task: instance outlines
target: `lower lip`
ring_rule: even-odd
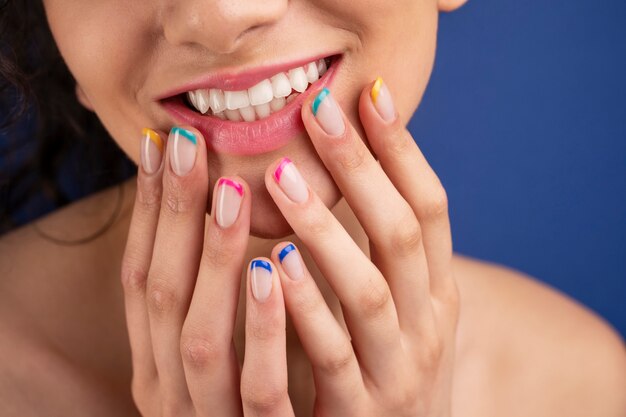
[[[180,123],[191,125],[202,133],[209,149],[217,153],[240,155],[254,155],[274,151],[284,146],[304,131],[301,115],[302,104],[308,95],[330,85],[341,60],[333,60],[327,71],[321,78],[279,111],[264,119],[251,122],[234,122],[220,119],[216,117],[200,115],[187,107],[180,96],[162,103],[166,110]]]

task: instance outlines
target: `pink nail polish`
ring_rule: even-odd
[[[304,203],[308,198],[308,188],[304,179],[290,159],[286,158],[283,158],[274,173],[275,180],[276,180],[280,187],[290,200],[296,203]]]
[[[395,119],[395,109],[391,95],[387,87],[384,83],[381,77],[378,77],[375,82],[370,92],[370,96],[377,111],[384,121],[389,122]]]
[[[241,184],[233,180],[225,178],[221,178],[218,182],[216,204],[216,220],[219,226],[223,228],[227,228],[234,224],[238,216],[243,199],[244,192],[243,187]]]
[[[327,88],[323,88],[317,95],[312,104],[312,112],[315,117],[322,128],[329,136],[340,136],[345,130],[345,125],[341,113],[337,104]]]

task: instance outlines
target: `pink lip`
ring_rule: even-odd
[[[292,139],[305,130],[301,118],[300,113],[302,105],[307,96],[313,92],[329,86],[334,77],[341,62],[340,58],[333,60],[326,73],[303,93],[299,95],[282,109],[266,118],[252,122],[234,122],[210,116],[203,116],[187,107],[180,94],[191,90],[184,90],[175,97],[161,101],[162,105],[179,123],[193,126],[203,134],[209,150],[219,153],[242,155],[252,155],[269,152],[283,147]],[[264,77],[256,81],[272,76],[282,70],[278,69],[276,72],[264,73]],[[301,65],[316,60],[310,59],[305,61]]]

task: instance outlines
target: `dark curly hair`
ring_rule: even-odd
[[[57,48],[49,28],[41,0],[0,0],[0,234],[86,195],[121,182],[136,173],[136,168],[111,139],[95,115],[81,106],[76,97],[76,84]]]

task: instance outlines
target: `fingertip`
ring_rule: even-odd
[[[263,257],[258,257],[251,260],[248,265],[248,281],[251,294],[254,300],[260,303],[264,303],[271,297],[272,293],[276,291],[275,288],[274,282],[277,276],[276,271],[277,271],[276,267],[270,259]]]

